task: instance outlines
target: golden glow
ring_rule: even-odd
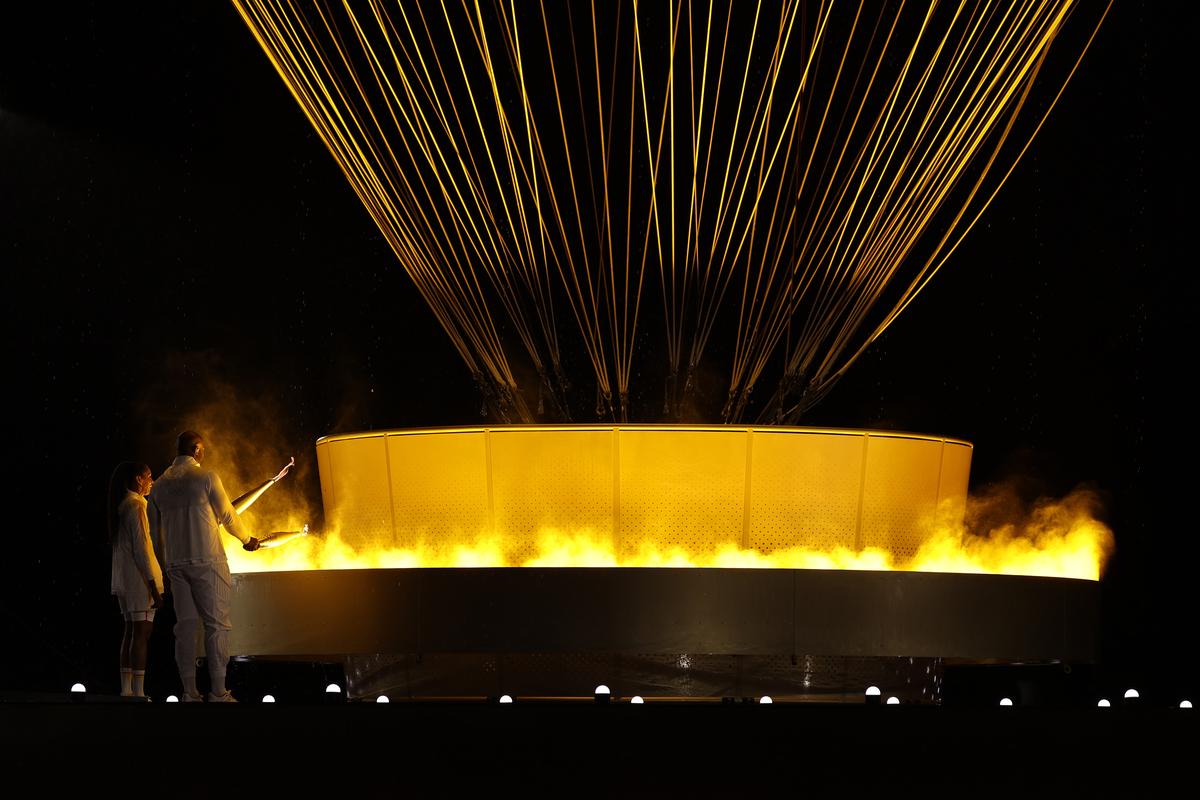
[[[893,433],[819,429],[656,426],[556,426],[420,430],[328,437],[316,447],[327,523],[322,535],[301,537],[268,552],[245,553],[230,536],[226,548],[234,572],[319,569],[442,567],[682,567],[899,570],[1015,574],[1098,579],[1113,542],[1110,530],[1096,519],[1096,499],[1082,490],[1056,502],[1023,503],[1010,492],[998,490],[967,499],[971,445],[956,440]],[[313,516],[307,509],[285,509],[270,516],[247,515],[251,530],[298,529]]]
[[[967,526],[950,524],[935,526],[928,540],[922,544],[911,568],[920,571],[971,573],[989,573],[1076,578],[1098,580],[1113,548],[1113,531],[1095,517],[1095,498],[1087,491],[1079,490],[1058,501],[1039,501],[1030,513],[1020,514],[981,535]],[[987,500],[974,500],[975,505],[984,504]]]

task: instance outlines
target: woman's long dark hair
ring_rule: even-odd
[[[119,524],[118,515],[118,509],[127,492],[136,492],[136,478],[145,473],[150,472],[149,467],[143,463],[126,461],[118,464],[111,477],[108,492],[108,499],[106,520],[107,524],[108,541],[111,545],[115,540]]]

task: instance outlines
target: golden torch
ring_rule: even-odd
[[[295,463],[294,457],[290,457],[288,464],[275,476],[263,482],[253,489],[241,495],[231,502],[234,508],[239,515],[243,513],[272,486],[284,477]]]
[[[245,512],[272,486],[286,476],[288,472],[295,464],[295,458],[291,457],[288,464],[273,477],[268,479],[249,491],[241,495],[231,502],[238,515]],[[259,539],[259,547],[273,548],[307,535],[309,531],[309,527],[306,523],[301,531],[280,531],[267,534]]]

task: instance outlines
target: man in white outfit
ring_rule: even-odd
[[[256,550],[260,542],[245,531],[217,473],[201,467],[205,452],[204,439],[195,431],[185,431],[178,436],[176,460],[154,484],[148,499],[147,510],[151,534],[173,593],[177,622],[174,629],[176,661],[184,689],[184,702],[197,702],[203,700],[196,686],[196,644],[199,623],[204,625],[206,658],[211,682],[209,702],[236,702],[224,683],[229,656],[228,643],[232,581],[220,535],[220,526],[241,541],[245,550]]]

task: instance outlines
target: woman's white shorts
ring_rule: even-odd
[[[152,622],[157,611],[151,607],[152,601],[148,589],[139,594],[120,593],[116,594],[122,616],[126,621],[145,622]]]

